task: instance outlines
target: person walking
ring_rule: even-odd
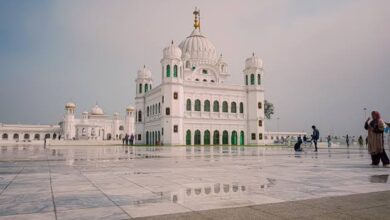
[[[328,148],[331,147],[331,137],[329,134],[327,137]]]
[[[348,148],[349,146],[349,135],[347,133],[346,138],[346,142]]]
[[[317,129],[315,125],[313,125],[312,128],[313,129],[312,140],[315,146],[315,152],[317,152],[318,151],[317,142],[319,138],[320,134],[319,135],[319,130]]]
[[[362,147],[363,147],[363,137],[360,135],[358,139],[359,146]]]
[[[134,144],[134,136],[135,135],[131,134],[130,139],[130,145],[133,146]]]
[[[371,155],[372,163],[371,165],[376,166],[378,166],[381,160],[384,167],[390,168],[389,161],[389,159],[385,151],[384,146],[384,132],[385,124],[383,120],[381,118],[380,113],[376,111],[372,111],[371,113],[372,119],[368,118],[365,123],[364,127],[368,132],[368,150]]]

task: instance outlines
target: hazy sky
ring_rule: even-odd
[[[163,49],[173,40],[178,43],[190,34],[193,28],[193,10],[196,5],[201,9],[202,23],[202,33],[208,37],[229,64],[230,82],[243,82],[244,60],[254,52],[263,59],[265,70],[264,81],[267,99],[274,103],[276,112],[274,118],[279,117],[279,131],[310,131],[311,124],[316,124],[322,134],[361,134],[364,117],[363,108],[380,111],[386,121],[390,121],[390,0],[368,0],[323,0],[215,1],[166,1],[129,1],[66,0],[61,1],[21,0],[0,0],[0,123],[57,123],[63,115],[64,104],[70,100],[77,104],[77,114],[90,109],[97,101],[107,113],[119,112],[123,115],[125,106],[134,103],[134,82],[137,70],[145,64],[152,70],[155,86],[160,83],[160,61]],[[276,130],[276,119],[265,122],[268,130]]]

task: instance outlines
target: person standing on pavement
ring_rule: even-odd
[[[312,140],[315,146],[315,152],[317,152],[318,151],[317,142],[319,138],[320,134],[319,135],[319,130],[317,129],[315,125],[313,125],[312,128],[313,129]]]
[[[388,168],[390,167],[389,162],[390,164],[389,159],[385,151],[384,146],[384,132],[385,124],[380,115],[378,111],[372,111],[371,115],[372,117],[372,121],[369,117],[366,121],[364,127],[368,132],[368,150],[371,155],[372,163],[371,165],[376,166],[378,166],[380,161],[382,161],[383,166]]]
[[[346,138],[346,142],[348,148],[349,146],[349,135],[347,133]]]

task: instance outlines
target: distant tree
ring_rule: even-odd
[[[271,117],[274,113],[274,105],[270,102],[266,100],[265,99],[264,108],[264,112],[266,119],[271,119]]]

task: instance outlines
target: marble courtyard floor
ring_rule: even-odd
[[[369,201],[373,203],[383,201],[383,194],[390,200],[389,168],[372,168],[367,150],[356,147],[320,148],[317,154],[307,147],[304,152],[295,153],[291,148],[279,147],[242,147],[238,146],[200,147],[167,147],[77,146],[55,147],[45,149],[41,146],[0,146],[0,220],[7,219],[126,219],[140,217],[146,217],[154,219],[197,219],[251,219],[239,213],[266,219],[283,219],[290,218],[288,214],[312,212],[316,210],[320,213],[329,206],[340,203],[347,207],[349,201],[357,207]],[[319,203],[318,208],[312,205]]]

